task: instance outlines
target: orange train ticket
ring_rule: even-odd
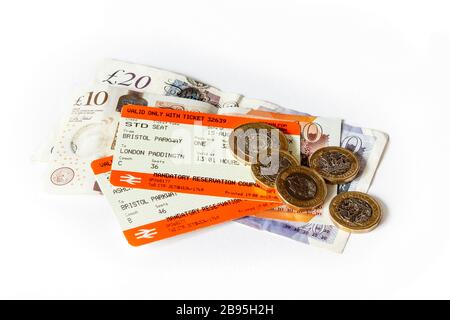
[[[109,180],[112,161],[112,156],[92,161],[91,166],[101,189],[110,204],[128,242],[133,246],[137,246],[185,233],[255,213],[259,211],[270,209],[278,204],[272,202],[250,201],[228,198],[204,196],[171,192],[158,191],[112,186]]]
[[[274,190],[267,190],[260,187],[255,183],[249,166],[235,159],[228,145],[228,140],[231,133],[238,126],[249,123],[262,122],[269,124],[281,130],[288,137],[290,153],[300,159],[300,125],[295,121],[239,116],[222,115],[136,106],[127,106],[123,108],[117,139],[117,143],[112,164],[111,183],[116,186],[185,193],[281,203]]]

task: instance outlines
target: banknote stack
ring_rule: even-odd
[[[49,162],[47,182],[49,190],[56,193],[76,194],[85,193],[103,195],[98,201],[108,201],[127,241],[135,247],[221,223],[233,221],[250,227],[337,252],[342,252],[351,233],[371,231],[381,222],[382,214],[378,201],[367,193],[388,140],[387,135],[376,130],[354,126],[338,118],[324,118],[281,107],[266,101],[248,98],[240,94],[225,92],[187,76],[147,66],[107,59],[99,68],[91,85],[76,91],[72,100],[67,102],[67,114],[49,141],[36,155],[36,159]]]

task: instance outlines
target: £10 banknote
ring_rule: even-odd
[[[129,98],[124,98],[120,101],[116,100],[112,102],[120,107],[129,102],[140,104],[147,99],[138,96],[142,94],[164,97],[168,100],[177,99],[184,99],[209,105],[208,112],[217,113],[218,109],[223,109],[223,113],[231,113],[240,108],[250,109],[255,102],[269,110],[278,106],[261,100],[249,99],[238,93],[226,93],[215,87],[187,76],[177,73],[148,66],[111,59],[105,59],[98,68],[94,84],[78,90],[77,96],[73,99],[77,102],[71,102],[69,107],[74,108],[76,103],[80,103],[86,110],[88,106],[100,107],[112,101],[107,98],[104,93],[98,93],[104,89],[96,91],[99,86],[115,88],[117,93],[121,90],[120,97],[128,94]],[[39,147],[32,156],[33,160],[39,162],[48,162],[55,146],[55,141],[61,133],[61,128],[67,123],[67,119],[63,119],[49,135],[48,140]]]

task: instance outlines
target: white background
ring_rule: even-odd
[[[448,204],[449,159],[450,7],[447,1],[229,1],[79,1],[10,1],[3,4],[0,13],[1,51],[1,121],[0,298],[358,298],[449,298],[450,237],[450,212]],[[66,98],[74,86],[91,81],[97,64],[106,56],[151,65],[190,75],[228,91],[237,92],[317,115],[341,117],[352,123],[385,131],[390,135],[390,143],[370,191],[385,203],[385,217],[381,226],[372,233],[351,237],[344,254],[338,255],[234,223],[230,223],[139,248],[130,247],[123,238],[108,204],[102,197],[48,195],[43,188],[43,167],[30,162],[31,154],[46,137],[50,127],[71,104]]]

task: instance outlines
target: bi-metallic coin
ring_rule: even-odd
[[[365,193],[359,192],[352,191],[341,193],[333,198],[330,204],[329,209],[331,219],[336,226],[341,229],[348,232],[359,233],[368,232],[377,227],[380,222],[382,217],[381,208],[378,202],[372,197]]]
[[[325,180],[327,182],[331,184],[343,184],[352,181],[357,175],[360,168],[360,164],[358,159],[354,153],[344,148],[338,147],[330,146],[319,149],[313,153],[309,160],[309,166],[320,174]]]
[[[327,188],[324,180],[316,171],[304,166],[293,166],[285,169],[279,173],[275,183],[276,191],[280,199],[290,207],[296,210],[307,209],[313,209],[323,204],[325,200],[327,192]]]
[[[259,150],[271,149],[288,150],[288,139],[282,132],[273,126],[259,122],[255,122],[242,125],[234,129],[229,138],[229,146],[234,156],[241,161],[247,164],[256,163],[258,158]]]

